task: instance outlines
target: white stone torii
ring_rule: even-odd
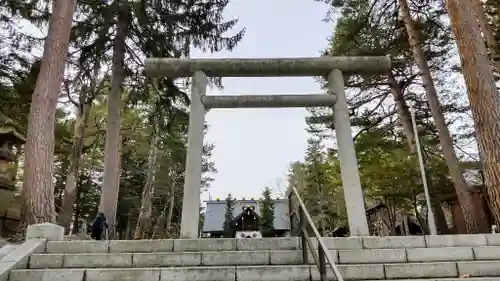
[[[192,59],[148,58],[145,63],[145,71],[148,76],[177,78],[182,77],[192,77],[191,99],[186,162],[186,168],[180,237],[191,239],[198,238],[199,208],[201,193],[202,157],[205,115],[206,109],[213,108],[299,107],[328,106],[333,106],[334,125],[338,149],[346,208],[349,222],[350,236],[369,236],[369,230],[365,210],[364,198],[361,187],[344,85],[344,74],[375,74],[388,73],[391,68],[391,58],[384,56],[377,57],[339,57],[260,59]],[[206,95],[207,77],[285,77],[289,76],[322,76],[327,78],[328,84],[328,94],[314,95],[268,95],[240,96]]]

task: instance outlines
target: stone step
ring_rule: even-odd
[[[282,251],[232,251],[210,252],[168,252],[146,253],[94,253],[72,254],[35,254],[30,257],[29,264],[30,268],[79,268],[83,267],[92,268],[115,267],[157,267],[180,266],[210,266],[233,265],[279,265],[302,264],[302,250],[284,250]],[[458,247],[436,248],[392,249],[346,250],[330,250],[335,263],[342,264],[396,263],[415,262],[462,261],[500,260],[500,246],[485,246],[483,247]],[[310,252],[308,260],[311,265],[315,262]]]
[[[5,256],[11,252],[15,249],[17,245],[11,244],[7,244],[0,248],[0,258],[4,257]]]
[[[46,253],[124,253],[147,252],[190,252],[213,251],[234,251],[239,250],[243,251],[254,250],[293,250],[299,249],[299,241],[297,237],[291,237],[289,238],[244,239],[186,239],[164,240],[160,239],[156,240],[135,240],[85,241],[52,241],[47,243]]]
[[[10,275],[9,281],[85,281],[181,281],[189,280],[194,281],[249,281],[262,280],[271,281],[294,280],[319,280],[319,273],[316,266],[270,266],[237,266],[191,267],[141,268],[114,268],[92,269],[35,269],[13,270]],[[500,262],[486,261],[473,261],[468,262],[409,263],[393,264],[338,265],[344,280],[366,280],[444,278],[456,278],[467,273],[475,277],[500,277]],[[331,271],[327,273],[331,281],[335,279]]]
[[[500,277],[478,277],[462,278],[459,277],[455,278],[436,278],[416,279],[394,279],[390,281],[500,281]],[[366,281],[381,281],[379,280],[363,280]]]
[[[260,250],[293,250],[300,249],[300,240],[296,237],[280,238],[244,239],[187,239],[165,240],[129,240],[91,241],[87,240],[77,241],[52,241],[47,244],[47,253],[104,253],[109,252],[114,253],[147,252],[189,252],[212,251],[237,251]],[[324,237],[323,241],[329,249],[347,250],[364,249],[393,249],[459,247],[500,246],[500,234],[479,234],[475,235],[450,235],[428,236],[398,236],[376,237]],[[317,249],[317,241],[313,238],[312,243]]]

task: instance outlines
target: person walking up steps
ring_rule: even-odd
[[[102,240],[103,232],[104,234],[108,227],[104,213],[100,212],[99,212],[96,218],[92,224],[92,227],[91,238],[97,240]]]

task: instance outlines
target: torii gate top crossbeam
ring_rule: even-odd
[[[254,77],[319,76],[327,76],[332,70],[337,69],[341,71],[345,74],[377,74],[388,73],[391,68],[391,59],[387,56],[373,56],[371,57],[327,57],[305,58],[291,58],[247,59],[187,59],[165,58],[147,58],[145,62],[145,69],[146,75],[154,77],[168,77],[172,78],[183,77],[190,77],[197,71],[203,71],[209,77]]]

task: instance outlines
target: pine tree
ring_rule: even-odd
[[[235,198],[230,194],[229,193],[225,200],[226,201],[225,220],[224,218],[223,229],[224,233],[223,236],[227,238],[231,238],[235,235],[234,234],[232,223],[234,216]]]
[[[108,97],[108,113],[103,186],[100,208],[107,216],[111,238],[115,227],[115,220],[122,169],[119,169],[121,159],[120,128],[120,108],[128,104],[147,99],[148,91],[142,90],[146,82],[141,69],[142,63],[135,59],[141,57],[189,57],[192,47],[213,53],[224,50],[232,50],[242,38],[246,30],[242,29],[227,37],[225,33],[234,30],[237,20],[225,21],[222,14],[229,0],[218,1],[191,0],[171,1],[162,0],[156,1],[133,1],[80,1],[78,14],[81,19],[73,26],[71,38],[76,48],[80,49],[78,59],[73,62],[79,69],[101,57],[111,59],[112,71],[112,89]],[[163,89],[161,96],[162,103],[169,112],[176,100],[185,103],[189,101],[188,96],[181,92],[170,78],[155,79],[155,88]],[[124,84],[135,85],[131,94],[120,104],[123,94],[121,90]],[[218,86],[221,83],[215,79]]]
[[[328,201],[324,199],[328,192],[326,187],[328,184],[325,161],[325,156],[323,151],[324,147],[321,142],[321,139],[317,138],[312,138],[308,140],[308,146],[305,157],[306,187],[309,191],[309,195],[304,198],[309,204],[309,206],[315,206],[308,210],[312,216],[315,223],[321,232],[324,232],[326,226],[324,221],[326,212],[328,209]]]
[[[260,227],[263,237],[272,237],[274,233],[274,220],[275,216],[274,207],[274,202],[271,196],[271,191],[269,187],[266,187],[262,193],[262,197],[259,203],[260,205],[260,210],[261,216]]]

